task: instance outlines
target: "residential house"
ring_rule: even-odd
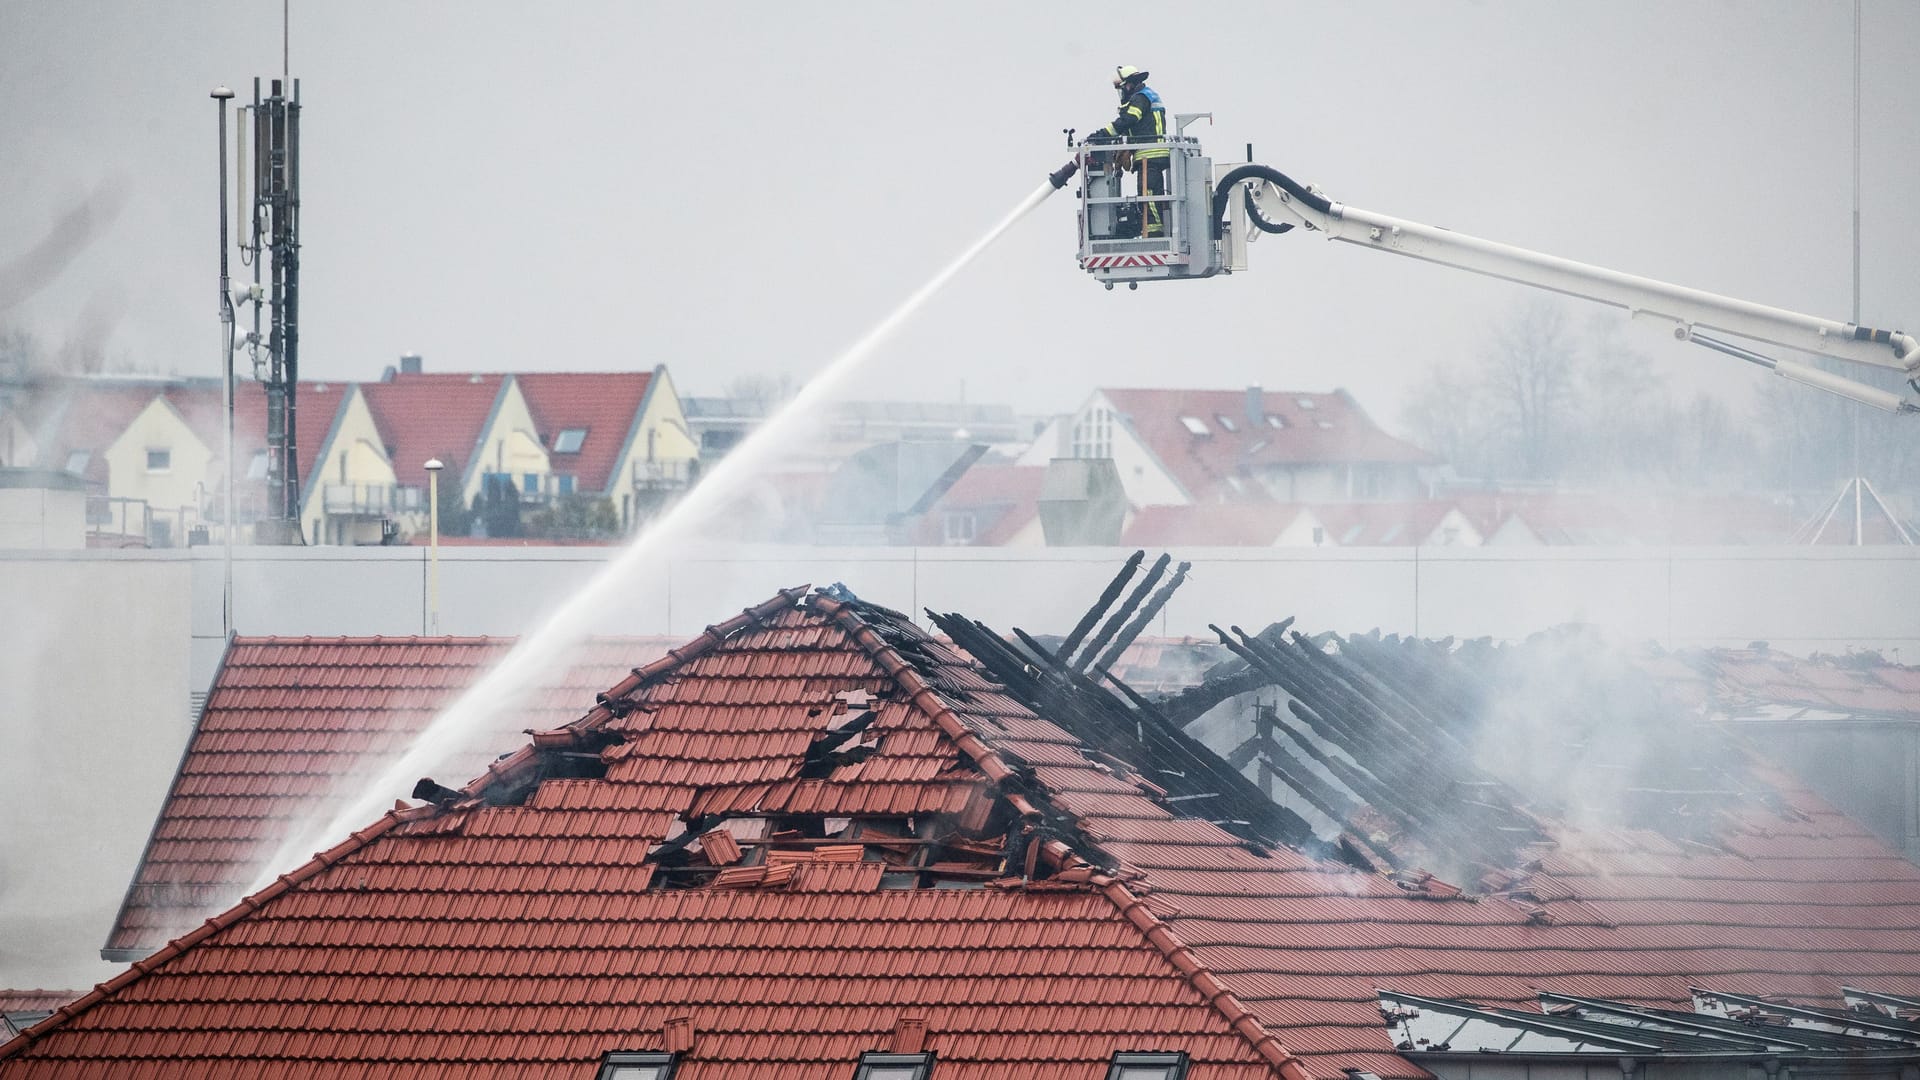
[[[1345,390],[1323,393],[1268,391],[1250,386],[1243,390],[1099,389],[1078,409],[1049,423],[1019,463],[1039,466],[1056,457],[1113,458],[1131,504],[1145,506],[1265,500],[1291,504],[1424,499],[1429,489],[1421,470],[1440,464],[1435,456],[1380,429]]]
[[[1037,507],[1047,471],[1045,467],[1000,463],[980,463],[967,470],[916,521],[912,535],[913,543],[928,546],[1038,547],[1046,544]]]
[[[465,784],[445,773],[395,808],[0,1047],[0,1080],[86,1074],[240,1076],[295,1069],[312,1074],[587,1078],[792,1076],[808,1080],[1102,1077],[1428,1080],[1449,1046],[1402,1041],[1407,996],[1540,1015],[1542,992],[1684,1011],[1698,990],[1838,1011],[1850,1000],[1899,998],[1920,982],[1920,870],[1780,772],[1722,745],[1622,766],[1616,752],[1664,730],[1634,695],[1577,698],[1581,710],[1544,709],[1582,739],[1557,743],[1544,789],[1489,773],[1455,742],[1490,720],[1461,712],[1474,679],[1451,654],[1351,639],[1335,654],[1304,638],[1260,648],[1240,701],[1300,703],[1245,756],[1273,794],[1183,733],[1177,697],[1150,708],[1090,680],[1050,677],[1050,663],[960,615],[935,616],[950,644],[840,589],[776,594],[625,676]],[[1558,812],[1552,793],[1589,752],[1600,780],[1644,803],[1576,819]],[[1689,1059],[1669,1045],[1618,1054],[1608,1027],[1606,1062],[1645,1057],[1699,1080],[1742,1080],[1767,1051]],[[1849,1074],[1891,1080],[1920,1064],[1909,1043],[1890,1042]],[[300,774],[279,770],[247,788],[270,797],[306,786]],[[1343,748],[1313,770],[1299,765],[1317,739]],[[1293,810],[1304,791],[1334,816],[1317,824]],[[1698,767],[1705,791],[1656,786]],[[1781,1048],[1797,1070],[1820,1071],[1801,1045]]]
[[[37,439],[42,463],[86,479],[95,491],[88,518],[99,536],[138,536],[156,547],[184,544],[195,526],[224,524],[225,446],[225,403],[219,379],[148,377],[97,377],[51,380],[37,389],[43,420]],[[234,450],[237,519],[250,539],[250,526],[266,509],[266,393],[261,383],[241,379],[234,391]],[[310,448],[323,445],[342,409],[341,385],[305,381],[297,387],[294,433],[303,494],[316,472]]]
[[[522,373],[512,379],[523,395],[553,470],[551,484],[526,493],[545,495],[593,494],[611,499],[624,530],[644,521],[697,478],[700,450],[665,365],[648,372],[582,373]]]

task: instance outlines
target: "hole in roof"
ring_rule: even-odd
[[[1180,421],[1189,433],[1196,435],[1210,435],[1210,430],[1202,419],[1191,416],[1181,416]]]
[[[553,445],[553,453],[576,453],[580,451],[588,430],[584,428],[571,428],[563,430],[555,437]]]

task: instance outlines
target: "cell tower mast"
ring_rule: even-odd
[[[270,79],[263,98],[260,79],[254,79],[252,206],[249,249],[258,283],[266,263],[265,306],[270,322],[264,337],[259,335],[260,304],[255,304],[255,341],[263,346],[253,353],[255,377],[265,385],[267,407],[266,466],[268,501],[255,529],[255,543],[302,544],[299,456],[296,435],[299,322],[299,80]]]

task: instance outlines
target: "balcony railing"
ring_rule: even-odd
[[[428,506],[423,488],[403,485],[379,485],[325,484],[322,491],[322,505],[325,513],[334,515],[389,516],[396,513],[424,512]]]
[[[667,461],[637,461],[633,463],[631,483],[635,489],[672,490],[686,487],[694,477],[692,460],[671,460]]]

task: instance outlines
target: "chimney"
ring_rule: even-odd
[[[1265,424],[1264,395],[1262,387],[1256,384],[1247,387],[1245,393],[1246,424],[1249,431],[1257,430]]]
[[[420,374],[423,370],[423,360],[421,355],[417,353],[404,353],[400,358],[399,372],[403,374]]]

